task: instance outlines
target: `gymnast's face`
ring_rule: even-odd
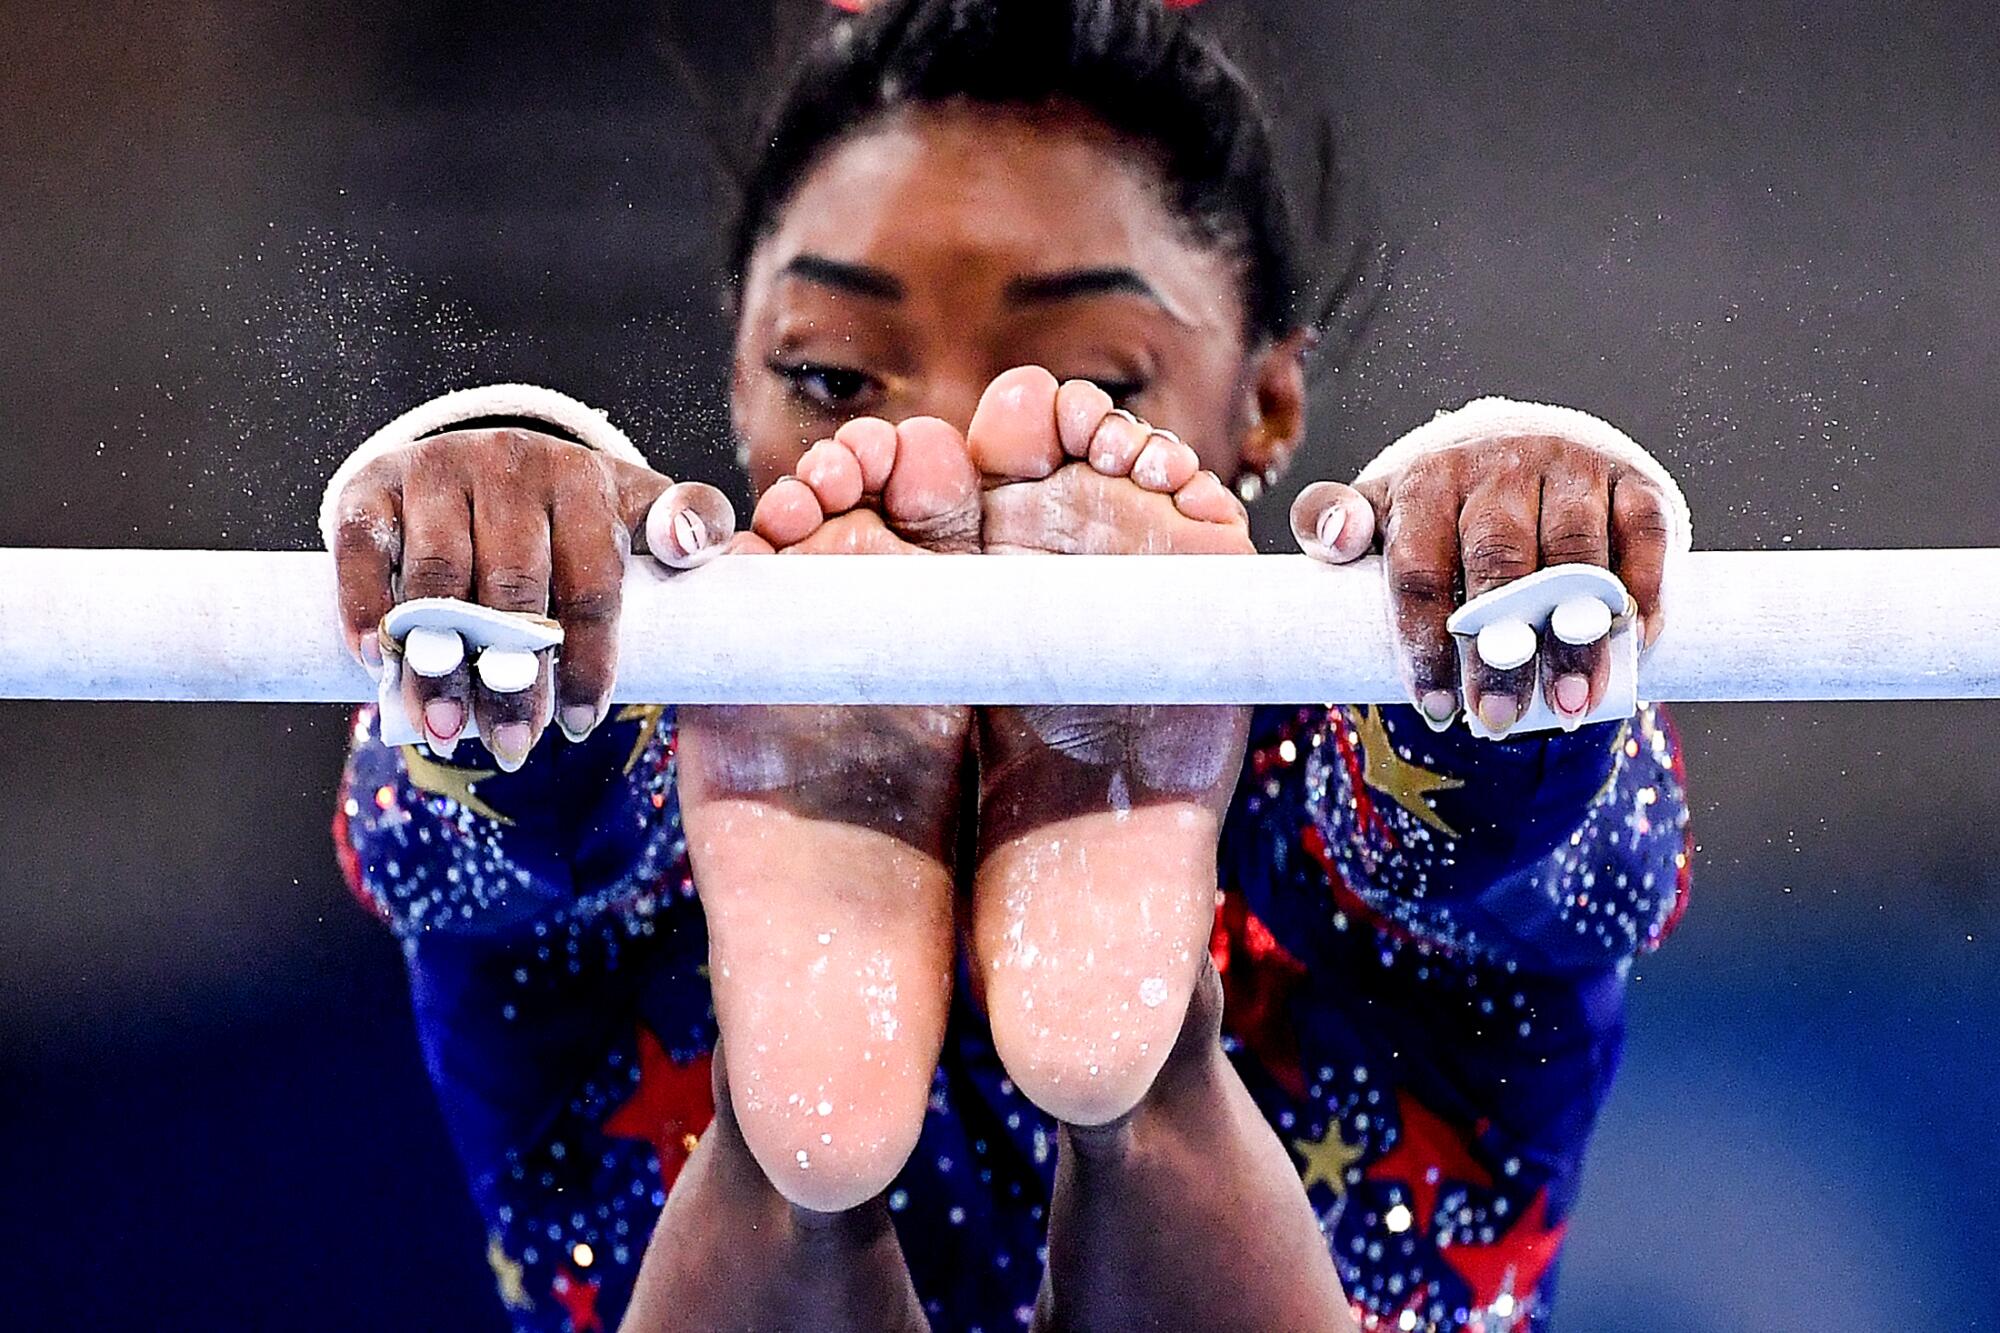
[[[1303,428],[1302,340],[1247,346],[1244,292],[1237,261],[1194,240],[1166,203],[1165,183],[1152,160],[1082,111],[947,104],[901,108],[836,143],[815,163],[751,257],[744,282],[733,375],[732,416],[758,493],[792,469],[806,448],[855,416],[938,416],[964,430],[985,385],[1005,369],[1028,364],[1097,383],[1146,421],[1178,432],[1223,480],[1284,465]]]

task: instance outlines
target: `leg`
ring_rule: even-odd
[[[1049,1259],[1035,1324],[1038,1330],[1186,1329],[1221,1332],[1282,1329],[1290,1333],[1351,1333],[1354,1327],[1324,1238],[1291,1161],[1220,1048],[1221,983],[1212,966],[1206,965],[1171,1057],[1137,1108],[1117,1121],[1094,1127],[1064,1126],[1050,1216]]]
[[[1215,908],[1216,838],[1242,763],[1246,710],[1186,707],[983,710],[980,857],[975,884],[973,948],[997,1047],[1021,1089],[1064,1123],[1038,1326],[1049,1329],[1352,1329],[1331,1257],[1291,1161],[1220,1049],[1221,986],[1205,952]],[[1096,391],[1023,370],[996,382],[973,425],[972,450],[987,480],[985,539],[988,551],[1249,553],[1243,510],[1182,444],[1112,415]]]
[[[885,1189],[916,1142],[944,1032],[954,949],[952,852],[959,769],[971,719],[966,708],[704,707],[681,710],[681,800],[693,868],[709,926],[711,978],[719,1027],[730,1046],[729,1089],[747,1148],[782,1196],[803,1207],[831,1214],[856,1207]],[[795,477],[774,485],[757,509],[752,544],[788,552],[905,553],[975,547],[978,485],[959,437],[942,423],[918,419],[894,428],[881,421],[857,421],[806,454]]]
[[[1249,710],[1231,707],[1023,707],[981,711],[981,819],[973,914],[974,969],[999,1053],[1022,1091],[1056,1118],[1079,1125],[1113,1121],[1136,1106],[1173,1048],[1201,967],[1215,910],[1215,852],[1221,821],[1241,767]],[[989,553],[1252,553],[1244,511],[1184,444],[1109,412],[1110,400],[1088,384],[1060,386],[1044,371],[1024,369],[997,378],[982,400],[967,438],[985,480],[985,544]]]
[[[793,1206],[777,1192],[748,1148],[730,1102],[720,1045],[715,1052],[715,1120],[682,1170],[642,1264],[635,1295],[621,1329],[625,1332],[727,1330],[914,1333],[928,1328],[885,1207],[880,1200],[835,1215]]]

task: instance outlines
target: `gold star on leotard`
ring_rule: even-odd
[[[1369,787],[1392,799],[1396,804],[1433,829],[1449,837],[1458,837],[1456,831],[1439,816],[1428,800],[1431,793],[1453,790],[1464,786],[1462,780],[1433,772],[1404,759],[1398,754],[1379,709],[1372,705],[1350,711],[1364,756],[1363,782]]]
[[[435,760],[415,744],[402,747],[410,784],[419,790],[451,800],[474,814],[504,825],[510,825],[514,822],[479,797],[473,789],[477,782],[496,775],[497,769],[457,768]]]
[[[1346,1173],[1366,1152],[1360,1145],[1349,1145],[1342,1135],[1337,1122],[1330,1122],[1318,1140],[1295,1139],[1291,1144],[1303,1160],[1302,1187],[1308,1190],[1316,1183],[1325,1183],[1336,1197],[1343,1196],[1347,1186]]]
[[[532,1310],[534,1305],[523,1284],[524,1266],[507,1254],[498,1232],[490,1232],[486,1258],[495,1278],[498,1293],[505,1307],[510,1310]]]
[[[639,732],[621,772],[628,776],[637,765],[655,734],[667,708],[662,705],[626,705],[612,719],[617,723],[632,721],[640,723]]]

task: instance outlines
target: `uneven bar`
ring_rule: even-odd
[[[1386,702],[1401,698],[1379,560],[1334,569],[1301,556],[984,558],[739,557],[675,575],[641,560],[627,574],[620,701],[885,703]],[[335,624],[331,558],[318,553],[0,548],[0,698],[356,702],[373,698],[372,682],[344,651]],[[1670,583],[1667,634],[1641,664],[1641,696],[1656,700],[1802,700],[2000,697],[2000,549],[1697,553],[1684,559]]]

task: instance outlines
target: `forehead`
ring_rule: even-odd
[[[906,271],[932,266],[961,273],[987,270],[1040,271],[1110,265],[1136,267],[1160,285],[1233,285],[1228,261],[1193,242],[1165,200],[1160,169],[1146,150],[1120,137],[1082,110],[1063,107],[1025,108],[951,103],[901,108],[834,144],[807,173],[752,263],[752,283],[804,252]]]

